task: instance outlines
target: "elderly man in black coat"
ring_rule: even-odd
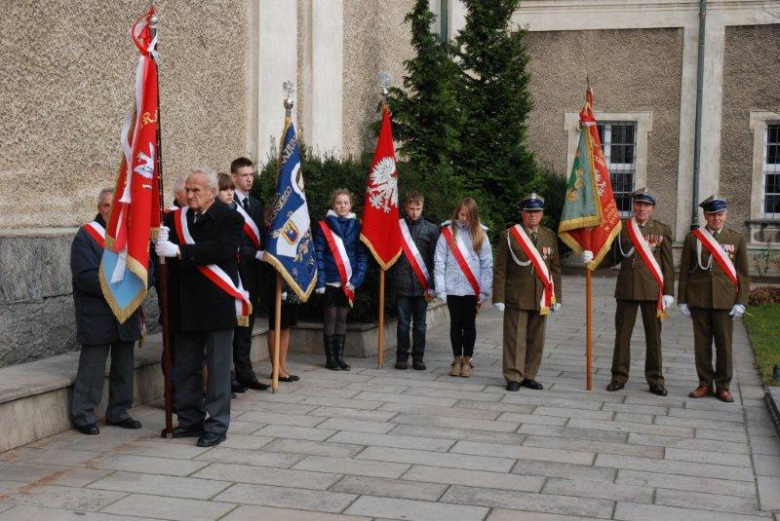
[[[176,380],[176,408],[179,424],[173,431],[174,438],[199,437],[197,445],[203,447],[215,446],[225,440],[230,420],[230,401],[231,395],[230,372],[233,332],[238,323],[236,299],[225,291],[225,285],[240,286],[237,257],[241,239],[243,220],[239,214],[217,200],[218,178],[213,170],[204,168],[191,172],[186,181],[187,207],[168,214],[155,246],[158,255],[171,258],[171,270],[177,271],[178,293],[171,298],[178,298],[180,311],[175,360]],[[208,380],[205,401],[203,394],[202,370],[204,345],[207,353]],[[213,276],[216,272],[230,279],[218,286]]]
[[[103,189],[98,196],[98,215],[78,231],[71,246],[71,271],[77,330],[77,342],[82,345],[71,407],[72,420],[76,428],[83,434],[99,434],[95,411],[101,399],[104,383],[106,360],[110,350],[111,364],[109,379],[109,397],[106,415],[106,424],[132,429],[141,428],[141,423],[131,418],[127,411],[132,407],[133,389],[134,343],[142,337],[142,328],[140,308],[122,324],[118,322],[103,295],[99,278],[99,269],[103,253],[106,223],[113,199],[113,189]]]

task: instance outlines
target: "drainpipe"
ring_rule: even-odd
[[[691,219],[690,230],[698,229],[698,218],[699,190],[701,143],[702,112],[703,94],[705,49],[705,37],[707,5],[707,0],[700,0],[698,48],[697,83],[696,108],[694,157],[693,170],[693,185],[691,207]]]
[[[447,41],[449,38],[448,32],[449,28],[449,0],[440,0],[440,33],[442,41]]]

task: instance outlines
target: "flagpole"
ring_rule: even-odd
[[[272,393],[276,394],[279,382],[280,358],[281,324],[281,304],[282,282],[282,275],[277,271],[276,278],[275,303],[274,332],[274,342],[272,368]]]
[[[586,287],[586,390],[591,391],[592,389],[592,271],[587,267],[585,267]]]
[[[379,292],[378,330],[378,369],[382,369],[384,358],[385,337],[384,333],[385,325],[384,316],[385,318],[385,270],[380,267]]]
[[[168,291],[168,267],[165,257],[159,256],[159,288],[160,294],[163,348],[164,395],[165,407],[165,428],[162,434],[165,438],[172,439],[173,421],[173,403],[171,379],[171,354],[169,320]],[[159,64],[155,61],[158,73],[157,98],[158,109],[157,120],[157,164],[158,174],[160,222],[164,222],[164,189],[162,163],[161,128],[160,109],[159,74]],[[149,26],[153,41],[157,34],[157,29],[159,18],[156,13],[149,19]],[[151,2],[153,8],[155,2]]]

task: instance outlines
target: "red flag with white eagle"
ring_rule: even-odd
[[[134,108],[129,112],[121,133],[123,156],[116,185],[114,202],[106,229],[105,249],[100,268],[100,279],[104,296],[120,323],[128,319],[143,302],[148,284],[149,244],[152,234],[160,227],[159,198],[158,123],[159,119],[158,95],[157,42],[149,25],[155,11],[153,7],[134,24],[131,30],[131,36],[140,55],[136,71]]]
[[[382,108],[382,123],[375,153],[367,180],[366,194],[364,199],[361,238],[383,270],[389,269],[396,261],[402,252],[401,234],[399,224],[398,193],[398,182],[396,164],[389,109],[385,103]]]

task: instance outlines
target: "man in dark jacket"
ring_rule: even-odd
[[[405,207],[405,216],[401,223],[404,254],[400,257],[395,265],[393,280],[396,297],[398,315],[397,330],[397,357],[395,369],[407,370],[410,345],[410,328],[413,336],[412,349],[413,368],[417,370],[426,370],[423,360],[425,344],[427,304],[435,293],[433,276],[435,248],[439,237],[439,228],[422,217],[424,197],[420,192],[411,191],[406,194]]]
[[[179,424],[173,431],[173,438],[199,437],[198,446],[205,447],[215,446],[225,440],[230,420],[230,366],[233,332],[238,323],[237,313],[248,301],[248,297],[241,286],[236,255],[240,244],[243,223],[240,215],[216,200],[218,182],[216,173],[209,169],[198,169],[189,175],[185,185],[188,207],[168,214],[155,246],[158,255],[171,258],[171,270],[177,270],[179,285],[180,329],[177,339],[175,366],[177,377],[176,408]],[[206,346],[208,371],[207,392],[204,400],[202,384],[203,345]]]
[[[244,286],[249,293],[253,309],[257,309],[261,289],[262,263],[264,252],[261,242],[264,228],[264,214],[262,202],[250,195],[254,180],[254,165],[247,157],[240,157],[231,162],[231,177],[235,187],[234,202],[245,223],[242,235],[239,256],[239,268]],[[249,324],[235,328],[233,343],[233,359],[236,381],[232,383],[234,392],[243,392],[248,388],[258,390],[266,390],[269,386],[258,381],[253,369],[251,359],[252,333],[254,322],[254,312],[249,318]]]
[[[105,228],[113,198],[113,189],[103,189],[98,196],[98,214],[92,222],[86,224],[77,233],[71,246],[71,271],[77,330],[77,342],[82,345],[71,407],[72,420],[76,428],[83,434],[99,434],[94,410],[100,402],[104,383],[106,360],[110,350],[111,364],[109,380],[109,401],[106,412],[106,424],[137,430],[142,424],[131,418],[127,411],[132,407],[134,343],[142,337],[142,329],[140,309],[121,325],[118,321],[103,296],[99,276],[99,270],[104,248]]]

